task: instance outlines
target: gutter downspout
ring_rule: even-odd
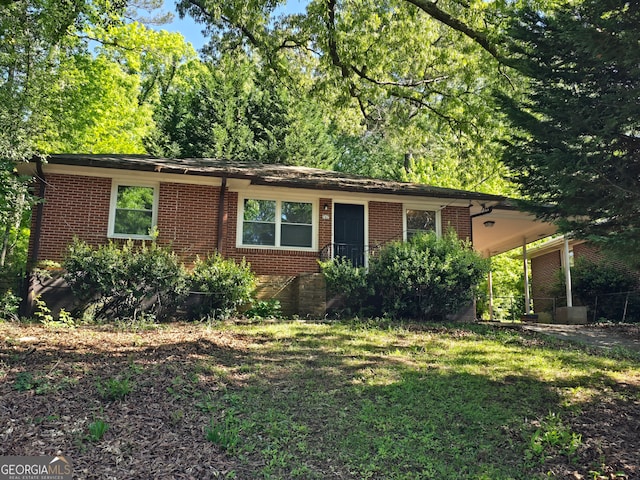
[[[26,275],[27,287],[26,293],[23,298],[22,309],[21,313],[25,316],[29,316],[33,313],[35,302],[35,278],[33,271],[37,265],[39,258],[39,254],[43,217],[44,204],[46,192],[46,179],[42,167],[42,160],[38,157],[36,160],[36,168],[37,178],[39,182],[39,190],[38,195],[39,199],[36,209],[36,218],[34,230],[31,234],[33,239],[33,246],[31,256],[27,262],[27,271]]]
[[[219,199],[218,212],[218,222],[217,229],[218,227],[217,244],[217,250],[222,256],[224,249],[224,228],[226,225],[228,217],[227,213],[225,210],[225,198],[227,182],[227,178],[226,176],[222,178],[222,181]]]

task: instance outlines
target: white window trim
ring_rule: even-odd
[[[318,199],[311,199],[302,197],[260,194],[256,195],[247,194],[238,196],[238,209],[236,235],[236,248],[266,250],[301,251],[308,252],[317,251],[319,221],[318,220],[319,212]],[[275,245],[263,245],[243,244],[244,204],[246,200],[257,200],[276,201],[275,224]],[[310,203],[312,206],[312,247],[281,246],[281,216],[282,202]]]
[[[159,183],[155,182],[144,182],[119,179],[113,179],[112,184],[108,226],[108,238],[121,239],[146,240],[153,240],[152,234],[144,235],[128,234],[114,233],[115,225],[115,218],[117,202],[118,187],[122,186],[141,187],[149,187],[154,189],[154,194],[152,210],[152,216],[151,229],[157,228],[158,207],[159,199]]]
[[[442,236],[442,225],[441,216],[442,208],[439,206],[431,205],[403,204],[403,241],[407,241],[407,210],[422,210],[435,211],[435,231],[437,236],[440,237]]]

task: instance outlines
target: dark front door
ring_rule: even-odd
[[[339,256],[349,258],[354,266],[363,266],[365,249],[364,240],[364,206],[362,205],[335,203],[334,208],[334,258]]]

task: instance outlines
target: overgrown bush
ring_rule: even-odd
[[[627,292],[632,290],[637,287],[637,278],[629,271],[617,265],[606,261],[600,262],[595,262],[586,258],[578,258],[571,270],[573,292],[583,301],[587,301],[592,300],[595,296],[613,293]]]
[[[381,311],[394,317],[424,319],[443,319],[449,314],[453,314],[470,302],[473,297],[473,289],[488,272],[489,263],[472,250],[469,244],[458,239],[454,231],[440,237],[433,233],[415,235],[407,242],[393,242],[382,248],[377,256],[371,260],[369,275],[375,294],[375,299],[379,299]]]
[[[147,318],[151,315],[159,319],[165,318],[174,312],[176,306],[186,292],[186,282],[184,269],[175,254],[168,249],[157,246],[155,242],[138,246],[130,241],[120,245],[113,243],[94,248],[84,242],[76,240],[69,248],[63,266],[66,271],[65,278],[83,309],[94,307],[94,318],[99,319],[135,319],[142,315]]]
[[[469,244],[458,239],[454,231],[440,238],[434,233],[414,235],[408,242],[393,242],[386,245],[370,260],[368,270],[354,267],[347,259],[337,259],[321,263],[329,294],[342,296],[346,312],[380,316],[387,315],[398,318],[425,319],[439,320],[458,311],[473,299],[475,287],[488,272],[489,263],[472,250]]]
[[[615,295],[628,292],[638,288],[638,278],[630,271],[618,264],[607,261],[595,262],[583,257],[577,259],[571,270],[572,288],[573,293],[583,305],[589,306],[596,319],[602,317],[610,320],[621,319],[624,309],[625,295]],[[634,304],[627,305],[627,317],[636,320],[640,314],[638,307]],[[564,296],[564,274],[562,274],[558,287]],[[597,311],[594,315],[593,309],[596,308],[596,297],[597,299]]]
[[[359,314],[367,303],[372,292],[369,283],[367,271],[364,267],[354,267],[351,261],[345,257],[337,257],[333,259],[319,263],[326,282],[327,292],[331,299],[329,303],[329,310],[335,313],[348,314]]]
[[[251,302],[251,295],[255,286],[255,277],[251,271],[249,264],[243,259],[239,264],[230,259],[225,259],[220,255],[216,253],[205,260],[197,259],[189,279],[189,291],[200,293],[203,297],[196,306],[191,307],[191,315],[197,317],[225,318],[234,313],[242,306]]]

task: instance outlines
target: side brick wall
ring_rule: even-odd
[[[561,268],[561,252],[558,250],[531,259],[531,286],[534,308],[535,312],[551,311],[553,308],[553,300],[546,300],[554,295],[550,294],[550,290],[556,281],[558,273]]]

